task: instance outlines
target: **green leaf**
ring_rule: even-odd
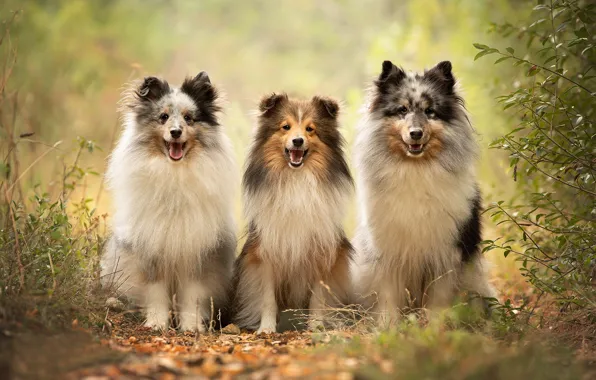
[[[498,51],[497,49],[491,49],[487,50],[484,50],[480,52],[475,56],[474,60],[476,60],[486,55],[492,54]]]
[[[507,56],[503,56],[505,57],[502,57],[498,59],[493,63],[496,64],[497,64],[511,58],[512,57]]]
[[[507,46],[506,51],[512,55],[514,55],[514,51],[515,52],[513,48],[512,47],[508,47]]]
[[[584,38],[588,38],[589,36],[589,35],[585,27],[583,27],[579,29],[574,31],[574,33],[577,37]]]
[[[544,63],[545,64],[546,64],[556,59],[558,57],[554,56],[552,56],[548,58]]]
[[[489,46],[483,44],[475,43],[474,42],[473,46],[478,49],[481,50],[486,50],[490,48]]]

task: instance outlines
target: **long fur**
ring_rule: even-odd
[[[178,300],[182,329],[203,329],[202,320],[208,320],[211,313],[211,298],[218,309],[226,304],[236,243],[233,210],[235,168],[231,144],[217,121],[217,93],[204,72],[197,76],[186,80],[180,88],[172,88],[164,81],[151,77],[132,85],[123,95],[123,133],[110,158],[106,177],[114,199],[115,213],[113,221],[113,232],[102,260],[102,283],[116,288],[119,294],[129,298],[147,309],[147,325],[161,329],[167,325],[167,314],[173,298]],[[188,136],[189,149],[181,161],[175,162],[169,159],[160,134],[162,128],[174,127],[176,122]],[[156,121],[165,109],[170,115],[168,122],[163,125]],[[186,122],[182,117],[182,112],[188,112],[193,121]]]
[[[243,188],[245,213],[249,223],[248,239],[235,265],[235,321],[239,326],[264,331],[274,331],[279,310],[289,308],[324,307],[331,302],[344,299],[348,291],[348,263],[352,249],[343,231],[342,222],[346,203],[353,185],[343,154],[343,140],[338,130],[337,119],[338,104],[329,99],[316,97],[309,101],[290,100],[285,94],[279,95],[274,94],[261,100],[259,121],[243,179]],[[303,136],[307,141],[309,153],[305,157],[303,166],[296,170],[289,166],[283,151],[291,136]],[[332,296],[321,289],[320,280],[331,287]],[[292,129],[286,133],[279,128],[292,120]],[[316,132],[305,132],[305,125],[316,125]]]
[[[359,224],[354,242],[356,257],[352,270],[354,289],[362,302],[383,317],[397,318],[399,313],[410,308],[441,308],[449,305],[458,290],[462,289],[475,292],[485,297],[492,297],[495,293],[486,280],[484,261],[479,252],[480,234],[480,195],[474,167],[477,156],[477,146],[474,133],[453,77],[450,63],[443,62],[422,74],[406,73],[387,60],[383,65],[383,71],[371,90],[370,101],[358,126],[355,148],[355,158],[358,175]],[[410,153],[410,131],[424,130],[426,142],[422,154]]]

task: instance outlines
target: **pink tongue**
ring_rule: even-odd
[[[172,159],[177,160],[182,158],[183,154],[182,144],[180,143],[171,143],[169,149],[169,154]]]
[[[299,163],[303,157],[304,151],[300,150],[290,150],[290,157],[292,162],[295,163]]]

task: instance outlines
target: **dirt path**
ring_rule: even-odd
[[[101,346],[119,354],[119,359],[94,366],[85,366],[68,371],[68,378],[139,378],[166,379],[183,377],[196,378],[217,378],[274,379],[297,378],[350,379],[355,378],[351,373],[358,364],[357,360],[347,357],[341,357],[332,350],[322,349],[333,339],[337,339],[338,334],[350,340],[349,335],[336,332],[331,333],[289,332],[256,336],[251,333],[240,333],[234,328],[227,328],[212,334],[202,334],[180,333],[172,329],[164,333],[157,333],[144,328],[139,321],[119,317],[111,321],[113,326],[109,335],[99,341]]]

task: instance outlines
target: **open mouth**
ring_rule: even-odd
[[[170,159],[177,161],[183,158],[184,154],[184,150],[186,147],[186,142],[169,142],[164,140],[166,148],[168,149]]]
[[[307,150],[297,149],[287,149],[286,147],[285,152],[286,154],[289,158],[289,162],[290,166],[294,168],[298,168],[303,165],[303,161],[306,156],[308,152],[308,148]]]
[[[408,144],[408,152],[413,155],[418,155],[422,153],[423,152],[424,144]]]

